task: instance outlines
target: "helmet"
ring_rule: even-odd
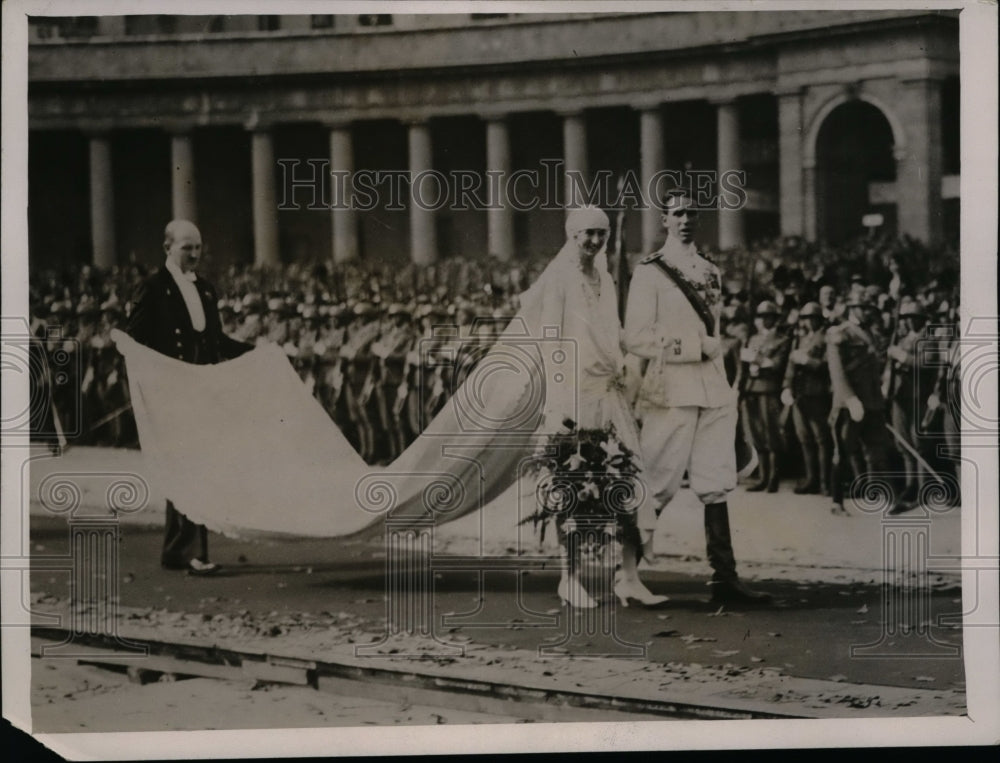
[[[799,318],[818,317],[822,317],[822,309],[819,303],[814,301],[810,301],[803,306],[798,315]]]
[[[911,316],[925,317],[921,306],[916,301],[909,301],[902,304],[899,311],[899,316],[901,317],[913,317]]]
[[[759,317],[768,315],[779,316],[781,312],[775,303],[769,300],[763,300],[757,307],[755,315]]]
[[[852,290],[846,301],[846,305],[848,308],[853,307],[862,307],[870,309],[877,309],[877,305],[867,294],[860,290]]]
[[[390,317],[394,317],[398,315],[406,316],[407,318],[411,316],[411,312],[406,306],[401,303],[394,303],[389,306],[387,313]]]

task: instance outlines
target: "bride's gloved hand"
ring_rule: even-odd
[[[637,356],[629,354],[625,356],[623,372],[624,380],[624,389],[623,394],[628,405],[633,406],[637,400],[641,385],[642,377],[641,359]]]

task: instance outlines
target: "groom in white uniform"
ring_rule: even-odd
[[[729,526],[727,496],[737,485],[735,444],[738,395],[728,382],[720,345],[721,282],[718,268],[699,255],[693,240],[698,214],[689,195],[675,191],[665,198],[662,222],[667,234],[663,248],[641,260],[634,271],[628,296],[624,340],[628,351],[649,361],[636,402],[636,413],[641,422],[640,439],[647,504],[638,513],[645,544],[651,543],[655,519],[676,493],[687,470],[691,487],[704,505],[707,554],[712,570],[712,602],[728,604],[762,603],[770,598],[748,588],[738,579]]]

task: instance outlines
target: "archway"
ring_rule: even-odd
[[[862,217],[867,214],[881,214],[884,222],[880,230],[891,234],[896,232],[896,204],[895,197],[896,163],[894,155],[894,134],[891,124],[882,111],[871,103],[856,99],[846,101],[832,109],[823,120],[816,138],[816,196],[817,236],[819,240],[836,243],[851,239],[864,232]]]

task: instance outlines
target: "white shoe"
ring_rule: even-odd
[[[646,606],[655,606],[669,601],[669,597],[654,594],[637,578],[627,579],[618,575],[615,582],[614,592],[623,607],[627,607],[630,599],[637,601]]]
[[[188,575],[201,576],[206,576],[215,574],[221,570],[221,566],[211,562],[203,562],[196,558],[194,558],[189,561],[187,572]]]
[[[588,593],[577,577],[565,576],[560,579],[557,591],[560,599],[566,605],[581,609],[589,609],[596,608],[599,604]]]

